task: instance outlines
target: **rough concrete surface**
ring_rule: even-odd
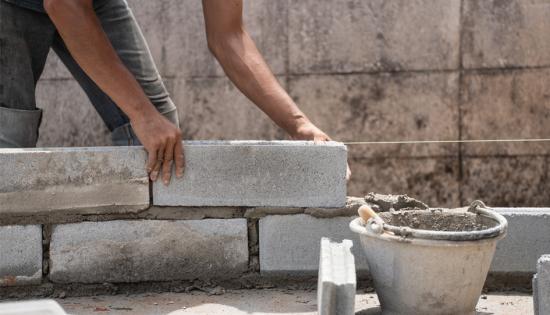
[[[345,179],[347,152],[343,144],[333,142],[318,144],[311,142],[295,141],[291,142],[233,141],[226,142],[213,141],[209,142],[186,142],[186,171],[182,179],[174,179],[168,187],[159,182],[153,184],[153,204],[163,206],[266,206],[289,207],[341,207],[345,205],[346,195],[346,183]]]
[[[66,283],[76,282],[85,283],[159,281],[183,280],[238,277],[247,270],[248,260],[247,224],[244,219],[209,219],[205,220],[173,221],[126,221],[88,222],[54,226],[50,246],[50,278],[53,282]]]
[[[456,0],[445,1],[431,0],[381,0],[369,1],[347,0],[300,0],[290,2],[289,37],[290,41],[289,52],[290,69],[292,73],[349,72],[387,70],[446,69],[454,69],[458,67],[460,27],[460,1]]]
[[[3,179],[0,183],[0,214],[35,214],[55,212],[80,213],[109,213],[130,212],[144,209],[149,206],[149,183],[145,168],[146,153],[142,148],[134,147],[130,148],[101,147],[97,148],[31,149],[0,149],[0,168]]]
[[[260,264],[260,270],[262,274],[273,275],[315,275],[318,271],[319,263],[320,241],[322,237],[328,237],[336,241],[351,239],[355,245],[352,249],[358,271],[364,271],[368,269],[363,251],[359,245],[359,237],[349,229],[349,224],[354,217],[340,217],[328,219],[315,218],[304,214],[296,215],[275,215],[262,218],[259,222]]]
[[[355,314],[356,275],[355,268],[354,257],[351,251],[353,244],[351,240],[344,240],[340,243],[332,241],[328,238],[322,238],[321,243],[319,269],[317,293],[317,299],[319,315],[331,315],[335,314],[342,315],[351,315]]]
[[[517,139],[550,138],[550,131],[548,127],[550,100],[547,96],[550,73],[549,69],[535,69],[528,71],[506,71],[495,73],[465,73],[463,77],[464,86],[461,105],[462,119],[462,139]],[[547,142],[531,142],[525,143],[516,142],[512,143],[489,143],[467,144],[462,145],[464,156],[489,156],[500,155],[504,156],[521,155],[549,155],[550,147]],[[523,50],[529,52],[531,48]]]
[[[497,247],[490,271],[495,272],[521,272],[532,273],[536,272],[537,260],[543,255],[549,252],[550,248],[550,214],[550,208],[496,208],[495,210],[504,216],[508,221],[508,232],[506,237],[497,244]]]
[[[528,205],[532,207],[547,207],[550,203],[550,168],[550,158],[542,156],[503,156],[499,157],[465,157],[462,161],[462,169],[461,202],[464,206],[477,199],[483,200],[488,205],[494,207],[524,207]]]
[[[291,314],[296,315],[317,315],[316,295],[315,291],[287,290],[231,290],[220,296],[194,291],[187,294],[177,294],[173,293],[107,296],[103,296],[79,298],[70,298],[58,300],[68,313],[79,315],[117,314],[150,315],[178,315],[182,314],[205,315],[219,314],[232,315],[244,315],[248,314],[261,315]],[[513,292],[508,293],[493,293],[482,296],[478,303],[477,310],[479,315],[490,314],[500,315],[505,314],[533,314],[532,296]],[[356,315],[380,315],[379,303],[376,294],[370,293],[358,292],[355,303]]]
[[[547,38],[548,29],[550,29],[550,21],[546,18],[550,13],[550,1],[546,0],[530,1],[517,0],[501,1],[489,1],[465,0],[463,6],[463,34],[462,39],[463,65],[468,68],[473,68],[539,66],[546,66],[550,64],[550,44]]]
[[[406,194],[420,200],[433,207],[445,207],[454,208],[460,205],[460,191],[459,180],[460,172],[458,156],[445,158],[387,158],[365,159],[350,159],[350,167],[353,173],[348,186],[348,194],[354,196],[364,196],[369,192],[374,191],[385,194]],[[466,200],[465,204],[469,204],[473,200]],[[474,199],[483,199],[483,196],[479,196]]]
[[[544,255],[538,260],[537,265],[537,273],[535,276],[533,291],[535,314],[538,315],[550,314],[550,255]]]
[[[38,225],[27,225],[25,226],[4,226],[0,227],[0,286],[10,286],[32,284],[37,284],[41,282],[42,276],[42,226]]]
[[[322,129],[333,137],[342,141],[387,141],[410,140],[455,140],[460,137],[456,127],[459,123],[458,98],[459,85],[458,73],[451,72],[441,73],[404,73],[325,75],[314,75],[291,77],[288,85],[292,95],[306,114]],[[458,144],[451,144],[391,145],[350,145],[348,149],[350,158],[395,157],[429,157],[458,155]]]

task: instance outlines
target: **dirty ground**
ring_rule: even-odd
[[[221,295],[212,295],[204,292],[194,291],[187,293],[169,293],[88,297],[57,299],[68,314],[79,315],[118,314],[147,315],[182,315],[186,314],[205,315],[218,314],[233,315],[256,314],[290,314],[311,315],[316,314],[317,305],[316,298],[316,291],[270,289],[261,290],[230,290]],[[478,315],[494,315],[533,314],[532,296],[520,293],[511,292],[503,293],[494,292],[487,295],[482,295],[477,307]],[[378,300],[375,293],[366,293],[360,289],[356,298],[356,310],[358,315],[375,315],[380,313]]]

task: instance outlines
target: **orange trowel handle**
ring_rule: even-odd
[[[358,209],[358,213],[365,223],[371,218],[374,218],[377,222],[379,218],[379,217],[377,213],[368,206],[367,205],[363,205]]]

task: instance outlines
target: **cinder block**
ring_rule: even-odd
[[[549,157],[539,156],[511,156],[509,157],[465,157],[462,161],[463,178],[461,188],[462,204],[467,205],[473,200],[479,199],[494,207],[544,207],[550,205],[550,179],[547,166],[549,161]]]
[[[2,176],[0,183],[0,214],[45,214],[53,212],[80,213],[120,213],[140,210],[149,207],[149,183],[145,168],[146,153],[141,147],[100,147],[96,148],[62,148],[40,149],[0,149],[0,168]]]
[[[521,67],[530,66],[535,67],[546,66],[550,64],[550,43],[547,36],[550,26],[550,22],[547,17],[550,13],[550,1],[546,0],[528,1],[519,0],[499,1],[489,1],[467,0],[463,2],[463,34],[462,39],[463,61],[464,66],[468,68]]]
[[[537,273],[534,278],[533,295],[534,303],[535,315],[539,315],[550,314],[550,255],[544,255],[538,260],[537,267]]]
[[[37,107],[44,109],[40,131],[37,147],[73,147],[96,146],[106,146],[111,145],[111,140],[109,131],[81,88],[76,81],[72,79],[66,80],[41,80],[37,87],[36,93]]]
[[[543,255],[550,251],[550,212],[550,208],[496,208],[495,210],[502,214],[508,221],[509,227],[507,236],[497,244],[497,248],[490,271],[497,272],[532,273],[536,272],[537,260]],[[540,279],[541,274],[539,273],[539,281],[545,281]]]
[[[312,217],[308,215],[301,214],[297,215],[277,215],[265,217],[259,220],[260,250],[260,269],[262,274],[285,275],[317,275],[320,258],[320,239],[326,236],[337,242],[346,239],[351,239],[356,245],[352,249],[358,271],[368,271],[365,255],[359,245],[360,243],[358,235],[350,231],[349,224],[354,217],[341,217],[322,219]]]
[[[0,226],[0,250],[2,254],[0,256],[0,286],[11,286],[33,284],[37,284],[41,282],[42,276],[42,227],[39,225],[28,225],[24,226]]]
[[[352,240],[344,240],[340,243],[334,242],[327,238],[322,238],[321,243],[318,283],[318,313],[321,315],[351,315],[355,314],[356,275],[355,270],[354,255],[350,252],[353,245]]]
[[[247,224],[245,219],[210,219],[206,220],[174,221],[123,221],[89,222],[54,226],[50,247],[50,280],[59,283],[95,283],[112,282],[117,283],[148,281],[167,281],[217,278],[221,279],[237,277],[247,270],[248,258]]]
[[[0,303],[0,315],[67,315],[65,312],[57,302],[53,300],[38,300],[36,301],[28,301],[16,302]]]
[[[350,159],[350,167],[353,173],[348,186],[348,194],[352,196],[363,196],[370,192],[376,192],[384,194],[406,194],[424,202],[428,205],[434,207],[458,207],[460,202],[459,191],[459,162],[458,157],[440,157],[436,158],[386,158],[364,159]],[[483,199],[483,194],[476,199]],[[353,151],[353,145],[348,148]]]
[[[226,142],[214,141],[188,142],[185,147],[186,169],[184,177],[173,181],[168,187],[159,182],[153,184],[153,201],[155,205],[166,206],[267,206],[290,207],[341,207],[345,205],[346,197],[346,183],[345,179],[347,154],[345,146],[341,143],[331,142],[319,144],[301,141],[230,141]]]
[[[343,141],[385,141],[408,140],[455,140],[459,139],[458,128],[458,73],[413,73],[329,75],[315,75],[292,77],[289,82],[289,90],[304,112],[322,129],[333,137]],[[383,145],[358,145],[349,147],[350,158],[395,157],[428,157],[458,155],[458,144],[438,144],[404,145],[387,144]]]
[[[519,139],[546,138],[550,135],[548,124],[548,108],[550,108],[550,101],[547,88],[550,83],[550,70],[546,69],[532,70],[526,70],[503,71],[496,73],[466,73],[463,77],[464,85],[461,105],[462,115],[462,139]],[[463,144],[463,155],[482,156],[509,155],[550,155],[550,146],[543,142],[490,143]],[[517,43],[513,43],[514,47],[518,47]],[[521,50],[529,51],[530,48]],[[479,3],[487,3],[486,0]]]
[[[295,73],[315,73],[356,72],[386,70],[457,69],[459,64],[460,11],[460,0],[441,1],[437,0],[371,0],[367,1],[351,0],[300,0],[290,1],[289,36],[290,72]]]

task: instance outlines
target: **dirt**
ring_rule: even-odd
[[[406,195],[387,195],[372,193],[372,192],[365,196],[365,201],[369,204],[374,211],[379,212],[385,212],[403,210],[414,210],[429,209],[428,205],[420,201],[410,197]]]
[[[391,225],[409,227],[415,229],[456,232],[463,231],[479,231],[496,226],[499,223],[486,217],[463,211],[436,209],[431,209],[428,211],[424,210],[408,211],[393,211],[380,214],[381,218],[387,223]]]

